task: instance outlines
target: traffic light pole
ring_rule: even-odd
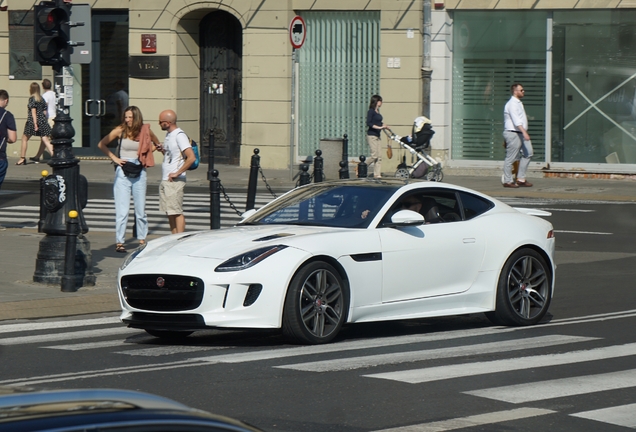
[[[82,210],[87,200],[87,181],[79,172],[79,160],[74,157],[72,150],[73,137],[75,133],[70,116],[66,97],[60,93],[65,88],[64,75],[64,67],[59,63],[54,65],[57,111],[52,132],[52,141],[54,152],[49,162],[53,173],[45,178],[43,189],[44,197],[41,201],[45,208],[45,216],[42,230],[46,235],[40,242],[33,279],[35,282],[59,285],[65,273],[66,235],[66,225],[70,211],[77,211],[77,217],[80,233],[77,238],[75,261],[75,287],[95,285],[95,276],[92,271],[91,253],[90,244],[84,235],[88,229]]]

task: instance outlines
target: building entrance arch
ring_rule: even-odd
[[[240,160],[241,132],[242,43],[242,28],[240,22],[232,14],[222,11],[215,11],[206,15],[199,23],[200,71],[200,136],[205,154],[209,146],[209,135],[213,133],[215,148],[214,156],[217,163],[238,164]]]

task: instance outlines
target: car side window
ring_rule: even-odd
[[[479,215],[484,213],[494,207],[494,203],[484,198],[465,192],[459,192],[461,203],[463,208],[464,218],[467,220],[471,219]]]

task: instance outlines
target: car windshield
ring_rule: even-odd
[[[366,185],[354,185],[332,184],[325,183],[308,187],[299,188],[280,198],[270,205],[243,221],[240,225],[261,224],[276,224],[322,226],[349,228],[366,228],[379,210],[399,187],[392,185],[372,184]]]

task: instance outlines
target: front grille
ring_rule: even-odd
[[[131,275],[122,277],[121,284],[124,297],[129,305],[134,308],[155,311],[179,311],[196,309],[201,303],[204,291],[204,284],[202,280],[194,277],[162,274],[148,274],[146,275]]]

